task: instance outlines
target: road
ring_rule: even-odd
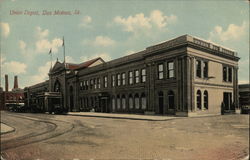
[[[67,159],[148,159],[189,160],[193,159],[214,160],[241,159],[249,154],[249,115],[229,115],[194,118],[173,119],[165,121],[150,121],[140,120],[118,119],[73,116],[65,115],[32,114],[28,113],[21,113],[1,112],[1,122],[2,122],[16,129],[10,133],[1,135],[1,154],[4,159],[8,160],[25,159],[42,159],[46,160]]]

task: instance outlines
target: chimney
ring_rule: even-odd
[[[17,89],[18,87],[18,76],[14,76],[14,89]]]
[[[9,87],[8,80],[8,75],[6,73],[5,78],[5,91],[8,92],[8,85]]]

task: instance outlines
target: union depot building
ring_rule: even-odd
[[[48,73],[49,77],[47,81],[25,88],[26,103],[29,106],[42,104],[43,109],[46,110],[54,103],[58,104],[66,111],[89,111],[113,113],[136,113],[183,116],[208,115],[214,115],[221,114],[221,110],[228,112],[234,112],[238,105],[238,58],[236,52],[226,48],[189,35],[185,35],[148,47],[144,50],[130,55],[106,62],[100,57],[78,64],[66,63],[57,61]],[[39,96],[43,96],[46,99],[53,97],[48,103],[39,101]]]

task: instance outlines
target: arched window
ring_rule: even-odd
[[[133,97],[130,93],[129,98],[129,108],[132,109],[133,109],[134,105],[133,107]]]
[[[168,93],[168,105],[169,109],[175,109],[175,102],[174,97],[174,93],[171,89]]]
[[[137,94],[135,94],[135,108],[138,109],[139,109],[139,105],[140,107],[139,102],[139,95]]]
[[[59,81],[57,79],[54,85],[54,92],[60,92],[61,90],[61,86]]]
[[[204,108],[207,109],[208,109],[208,93],[206,89],[204,92],[204,96],[203,94],[204,98]]]
[[[142,105],[141,103],[142,106],[141,107],[142,109],[146,109],[147,107],[147,105],[145,93],[142,93],[141,97],[141,101]]]
[[[115,97],[113,95],[112,100],[112,110],[115,111]]]
[[[122,95],[122,109],[124,109],[125,111],[126,107],[126,99],[125,95]]]
[[[199,89],[197,92],[197,96],[196,94],[197,98],[196,97],[197,105],[197,109],[200,109],[201,111],[201,103],[202,105],[201,100],[201,91]]]
[[[120,100],[121,102],[120,97],[118,94],[117,99],[117,109],[120,109],[121,107]]]

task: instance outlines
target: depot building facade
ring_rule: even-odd
[[[142,51],[123,57],[107,62],[100,58],[93,59],[89,61],[78,64],[56,62],[52,69],[49,72],[49,80],[39,84],[40,91],[47,90],[53,92],[60,92],[62,97],[62,105],[66,111],[88,111],[93,110],[97,112],[112,112],[135,113],[173,115],[189,116],[207,114],[215,115],[220,114],[222,109],[228,112],[234,112],[238,105],[238,58],[236,52],[226,48],[189,35],[184,35],[174,39],[155,45],[148,47]],[[27,87],[27,94],[36,92],[36,86]]]

